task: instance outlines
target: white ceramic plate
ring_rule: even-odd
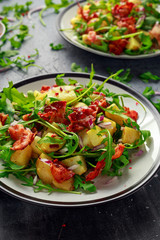
[[[158,56],[160,55],[160,51],[156,51],[155,53],[146,54],[131,56],[133,55],[120,54],[122,55],[114,55],[109,53],[105,53],[94,49],[83,45],[77,41],[77,38],[73,30],[60,31],[62,30],[60,29],[71,29],[72,27],[72,25],[70,23],[71,19],[75,17],[77,13],[78,6],[77,3],[75,3],[64,9],[62,13],[60,14],[58,19],[57,26],[58,31],[62,37],[70,43],[77,47],[89,52],[99,55],[107,57],[122,59],[136,59],[152,57]],[[82,5],[86,4],[86,1],[80,1],[78,2]]]
[[[5,26],[0,20],[0,38],[4,35],[5,31]]]
[[[83,206],[101,203],[115,200],[124,197],[138,189],[151,179],[158,169],[160,164],[160,141],[156,140],[160,138],[160,116],[156,109],[152,105],[152,104],[136,91],[114,80],[109,80],[105,87],[109,88],[110,91],[117,93],[128,93],[138,99],[146,108],[146,114],[141,105],[129,98],[124,99],[125,105],[130,107],[131,109],[135,109],[140,115],[138,122],[142,129],[150,130],[152,137],[145,147],[146,149],[144,154],[131,163],[126,167],[122,176],[121,177],[117,177],[105,184],[107,180],[100,176],[97,181],[97,193],[88,194],[82,193],[81,195],[64,193],[53,193],[49,195],[43,192],[35,193],[31,187],[22,186],[20,181],[13,176],[6,178],[0,178],[0,189],[1,189],[10,194],[21,199],[30,201],[31,202],[54,206]],[[40,76],[23,81],[15,85],[19,90],[25,93],[29,90],[40,90],[42,85],[53,85],[56,74],[49,75]],[[64,79],[66,80],[69,78],[75,79],[82,84],[86,84],[89,80],[89,74],[77,73],[66,73]],[[105,78],[100,76],[95,76],[94,81],[98,83],[105,80]]]

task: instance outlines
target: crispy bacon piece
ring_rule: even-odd
[[[65,121],[65,115],[66,105],[66,101],[57,101],[59,102],[54,102],[51,104],[46,106],[43,113],[39,112],[38,115],[43,119],[48,122],[52,123],[53,121],[59,123],[64,123]]]
[[[77,108],[73,108],[74,112],[69,115],[68,117],[71,123],[69,124],[68,129],[70,131],[77,132],[82,130],[85,128],[91,129],[90,128],[90,126],[95,122],[97,113],[102,112],[102,109],[98,106],[101,106],[105,108],[108,104],[105,99],[100,99],[102,100],[97,100],[91,103],[91,105],[86,108],[81,107]]]
[[[121,27],[126,27],[127,29],[128,30],[124,33],[127,34],[133,33],[137,31],[136,28],[135,23],[136,25],[136,21],[134,17],[132,16],[128,17],[119,19],[119,21],[117,21],[117,23],[118,27],[123,28]]]
[[[102,160],[97,162],[96,166],[93,171],[90,172],[86,177],[86,181],[90,181],[97,177],[101,172],[105,166],[105,159]]]
[[[88,21],[93,18],[97,18],[99,15],[99,13],[97,12],[93,12],[95,13],[90,14],[90,10],[84,10],[82,6],[78,3],[78,10],[77,12],[80,16],[81,15],[82,18],[86,21]]]
[[[2,124],[3,125],[4,125],[6,120],[7,120],[8,114],[0,113],[0,121]]]
[[[124,39],[120,39],[115,41],[110,41],[109,46],[109,50],[110,52],[115,54],[116,55],[120,55],[122,53],[126,46],[128,42],[128,40]]]
[[[97,32],[93,31],[89,31],[88,33],[88,37],[87,37],[90,43],[96,44],[97,45],[101,45],[101,40],[98,38],[102,36],[95,33]]]
[[[127,112],[122,114],[126,115],[131,118],[135,121],[137,121],[138,117],[138,113],[134,110],[130,110],[129,108],[125,107],[124,106],[124,110]]]
[[[115,149],[115,153],[112,157],[112,160],[114,160],[120,157],[122,154],[124,150],[125,146],[124,145],[120,143],[120,144],[117,145]]]
[[[59,162],[57,161],[53,162],[50,165],[51,172],[53,176],[58,183],[61,183],[73,177],[76,174],[73,171],[68,169]]]
[[[68,117],[71,123],[69,124],[68,129],[70,131],[77,132],[84,129],[85,128],[90,128],[90,123],[93,123],[96,119],[97,108],[93,109],[88,107],[89,108],[84,108],[78,107],[80,108],[75,108],[73,113],[71,113]]]
[[[25,127],[21,124],[16,124],[18,125],[10,126],[8,130],[8,131],[12,139],[15,140],[15,141],[12,148],[10,149],[15,150],[22,150],[26,147],[33,141],[35,134],[31,132],[31,130],[27,128],[23,128]]]
[[[40,91],[42,93],[43,93],[51,89],[51,86],[49,86],[43,85]]]
[[[160,24],[158,23],[157,22],[149,33],[152,39],[155,38],[157,41],[160,49]]]
[[[126,2],[126,4],[124,4],[118,5],[118,4],[114,6],[114,8],[112,10],[112,14],[114,17],[119,19],[124,17],[128,17],[128,16],[130,13],[134,5],[132,2]]]

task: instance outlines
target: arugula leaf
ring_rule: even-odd
[[[149,80],[153,80],[156,81],[160,80],[160,77],[156,75],[155,75],[148,71],[149,72],[146,72],[142,74],[139,75],[140,78],[146,83],[148,83]]]
[[[69,78],[68,80],[72,86],[73,85],[74,85],[78,83],[77,80],[76,80]]]
[[[27,58],[23,56],[19,56],[11,60],[10,58],[6,57],[0,58],[0,70],[3,71],[1,70],[6,70],[6,66],[8,70],[9,69],[15,67],[16,67],[22,70],[25,69],[27,70],[29,67],[34,66],[40,68],[41,68],[41,67],[35,64],[34,65],[35,61],[34,59],[29,60],[25,59]],[[36,54],[33,55],[35,56],[39,55],[38,54],[37,48],[36,50]]]
[[[84,177],[77,175],[75,175],[74,178],[74,186],[76,191],[78,188],[81,188],[86,191],[90,192],[94,192],[96,191],[96,187],[89,181],[86,182]]]
[[[46,26],[45,22],[43,20],[43,13],[47,10],[51,8],[53,8],[55,11],[55,13],[58,13],[60,9],[66,7],[70,4],[72,3],[67,0],[61,0],[61,3],[59,4],[53,3],[52,0],[45,0],[45,3],[46,7],[41,10],[39,14],[39,18],[41,23],[42,23],[43,26]]]
[[[71,66],[71,71],[74,72],[84,72],[88,73],[88,70],[86,66],[84,70],[80,67],[80,66],[75,63],[72,63]]]
[[[121,73],[118,75],[114,77],[114,79],[121,82],[126,84],[126,83],[130,82],[133,76],[131,73],[131,69],[129,68],[127,69],[126,70],[126,71]],[[113,74],[108,67],[107,70],[109,74]],[[122,71],[124,71],[123,68]]]
[[[63,44],[59,44],[55,45],[52,43],[50,43],[50,46],[52,50],[60,50],[64,48],[64,45]]]
[[[48,136],[45,136],[38,141],[39,144],[46,143],[53,144],[58,143],[62,143],[62,140],[52,137]]]
[[[150,99],[157,94],[156,93],[152,88],[153,87],[146,87],[142,94],[151,102],[158,111],[159,113],[160,111],[160,100],[157,101],[159,102],[154,102]]]
[[[11,37],[9,40],[11,42],[11,46],[14,48],[19,49],[21,46],[24,40],[27,36],[31,36],[29,33],[29,29],[27,25],[20,25],[19,29],[19,33]]]
[[[9,50],[5,51],[1,51],[0,54],[0,58],[7,57],[8,58],[13,57],[19,54],[19,51],[15,50]]]
[[[144,95],[142,96],[144,96],[149,100],[151,100],[152,96],[154,96],[155,92],[152,88],[153,87],[146,87],[142,94]]]
[[[45,189],[49,192],[47,193],[58,192],[69,193],[76,194],[80,194],[80,192],[73,191],[69,191],[60,189],[53,188],[51,185],[47,184],[43,184],[41,180],[38,180],[37,183],[34,184],[34,180],[32,176],[28,177],[24,176],[25,175],[20,174],[17,172],[15,172],[14,175],[23,182],[26,182],[21,185],[33,187],[34,188],[34,192],[36,193],[43,190],[44,189]]]
[[[62,86],[67,84],[65,83],[63,78],[61,78],[65,75],[63,74],[59,74],[58,76],[57,74],[55,81],[58,86]]]

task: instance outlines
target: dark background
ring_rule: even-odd
[[[0,240],[41,240],[45,239],[76,240],[103,240],[107,239],[116,240],[156,240],[160,238],[160,171],[148,183],[139,190],[131,195],[123,199],[108,203],[99,205],[80,208],[59,208],[36,205],[16,199],[0,190]],[[36,64],[44,68],[41,70],[35,67],[29,68],[27,72],[22,71],[15,68],[0,74],[0,91],[4,87],[8,86],[8,80],[17,83],[25,79],[43,74],[61,72],[70,72],[73,61],[84,69],[87,66],[90,71],[91,63],[93,63],[96,73],[104,76],[108,76],[107,70],[108,66],[112,72],[122,69],[130,68],[133,78],[129,84],[137,91],[142,93],[146,86],[152,86],[154,90],[160,90],[160,82],[156,81],[151,81],[147,84],[143,82],[139,79],[139,74],[149,71],[160,76],[160,57],[135,60],[126,60],[107,58],[88,53],[71,45],[61,38],[56,28],[56,23],[58,15],[51,10],[44,14],[45,27],[40,23],[37,12],[33,15],[31,21],[24,17],[24,23],[30,26],[30,32],[33,36],[24,42],[19,52],[27,56],[33,53],[36,47],[39,51],[39,56],[36,60]],[[16,2],[20,4],[27,2],[23,0],[12,0],[4,1],[0,5],[0,11],[4,5],[14,5]],[[57,44],[59,43],[64,44],[65,48],[59,51],[52,51],[49,45],[51,43]],[[44,4],[43,0],[33,1],[32,7],[39,6]],[[8,49],[7,45],[3,50]]]

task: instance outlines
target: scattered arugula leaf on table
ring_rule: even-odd
[[[4,52],[4,51],[0,53],[2,57],[1,59],[0,57],[0,72],[10,69],[14,67],[16,67],[22,70],[26,69],[26,71],[29,67],[33,66],[37,66],[35,67],[41,68],[41,67],[35,64],[35,60],[33,59],[28,59],[24,56],[18,56],[15,58],[10,58],[10,56],[13,56],[18,54],[17,50],[16,52]],[[32,55],[28,56],[28,58],[34,57],[38,56],[39,53],[37,49],[36,48],[36,53]],[[9,57],[6,57],[7,56]]]
[[[77,64],[73,62],[71,65],[71,71],[74,72],[84,72],[88,73],[88,69],[86,66],[84,70],[79,66],[81,65],[77,65]]]
[[[60,50],[64,48],[64,45],[63,44],[59,44],[55,45],[52,43],[50,43],[50,46],[52,50]]]
[[[152,97],[156,96],[156,95],[160,96],[160,92],[156,92],[151,88],[153,87],[146,87],[144,91],[143,92],[143,96],[145,96],[155,107],[158,111],[160,114],[160,100],[157,101],[159,102],[156,102],[152,101]]]
[[[51,8],[53,8],[55,12],[55,13],[59,13],[59,10],[62,8],[66,7],[72,3],[72,2],[67,1],[69,0],[60,0],[62,1],[58,4],[55,3],[51,0],[45,0],[45,6],[39,13],[40,22],[41,22],[43,26],[46,26],[45,22],[43,20],[43,13],[47,10]]]
[[[150,79],[151,80],[157,81],[160,80],[160,77],[151,73],[149,70],[148,72],[146,72],[142,74],[139,75],[140,79],[144,80],[143,81],[143,82],[148,83]]]

